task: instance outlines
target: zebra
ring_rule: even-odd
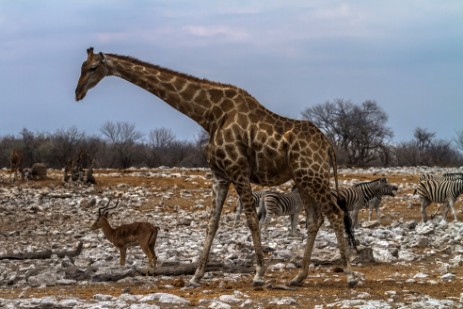
[[[463,180],[463,173],[445,173],[441,175],[438,175],[427,173],[420,175],[419,180],[420,182],[426,180],[446,181],[451,180]]]
[[[385,194],[388,194],[389,190],[385,189],[387,187],[388,183],[386,178],[379,178],[372,181],[359,183],[347,188],[339,188],[339,196],[337,196],[336,191],[332,189],[332,194],[338,199],[345,201],[347,207],[347,211],[350,211],[354,227],[358,227],[358,213],[360,209],[366,208],[368,202],[375,197],[380,197]]]
[[[419,195],[421,200],[421,207],[422,221],[427,222],[426,207],[433,203],[445,203],[446,207],[445,210],[444,219],[447,220],[447,215],[450,207],[452,211],[454,217],[454,221],[457,221],[457,218],[454,206],[455,202],[459,195],[463,194],[463,178],[458,180],[450,180],[442,181],[430,180],[426,180],[419,182],[418,186],[414,193]]]
[[[368,203],[369,209],[369,213],[368,220],[371,221],[372,213],[374,208],[376,212],[376,221],[379,222],[380,218],[380,213],[379,209],[382,199],[383,196],[395,196],[395,192],[399,191],[398,190],[398,187],[394,185],[388,184],[382,188],[380,194],[382,195],[373,197]]]
[[[287,193],[268,191],[261,197],[259,211],[258,210],[259,225],[262,232],[268,239],[268,233],[267,229],[272,217],[277,216],[290,215],[291,227],[290,235],[293,236],[295,235],[297,220],[303,206],[303,202],[297,190],[297,189]]]
[[[252,193],[254,201],[254,207],[257,209],[260,204],[261,199],[265,194],[268,191],[252,191]],[[235,208],[235,215],[234,226],[236,226],[240,218],[241,213],[243,210],[243,206],[240,199],[238,198]]]

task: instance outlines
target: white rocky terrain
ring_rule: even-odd
[[[361,254],[352,254],[353,268],[360,284],[348,290],[344,274],[335,266],[339,256],[334,233],[326,222],[317,236],[310,273],[303,287],[292,289],[284,284],[294,276],[302,258],[305,238],[304,217],[300,215],[299,236],[289,238],[289,220],[285,217],[276,219],[269,227],[270,238],[264,241],[268,266],[266,286],[255,290],[251,286],[253,258],[253,246],[244,219],[235,228],[233,210],[237,195],[231,190],[209,260],[218,267],[206,273],[201,288],[191,288],[186,285],[203,244],[211,196],[207,169],[161,169],[136,169],[125,171],[95,171],[98,185],[62,184],[60,171],[50,171],[48,181],[12,183],[6,170],[0,171],[0,308],[277,308],[281,307],[350,308],[463,308],[463,217],[457,202],[458,222],[446,222],[439,213],[427,223],[421,223],[418,197],[411,195],[420,172],[443,172],[436,169],[340,169],[340,185],[347,186],[360,181],[382,177],[399,186],[398,196],[384,199],[381,222],[366,222],[366,212],[361,214],[362,226],[355,231]],[[119,266],[119,252],[103,235],[102,231],[91,231],[90,227],[96,218],[98,205],[104,205],[108,199],[121,201],[109,219],[113,226],[136,221],[148,221],[160,227],[156,246],[158,275],[143,276],[148,261],[139,247],[129,248],[125,267]],[[436,211],[437,207],[429,207],[428,214]],[[289,190],[289,183],[277,189]]]

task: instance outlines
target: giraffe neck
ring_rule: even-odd
[[[228,105],[234,103],[231,99],[238,94],[239,89],[233,86],[212,82],[177,72],[144,62],[133,58],[111,54],[105,55],[107,60],[108,74],[120,77],[146,90],[155,95],[179,111],[195,121],[210,133],[224,114],[219,105],[227,101]]]

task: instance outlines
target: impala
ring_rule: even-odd
[[[135,222],[119,226],[115,228],[112,228],[108,220],[108,214],[109,210],[116,208],[119,202],[119,200],[114,207],[109,207],[110,201],[108,201],[107,205],[98,209],[98,217],[91,228],[93,230],[102,229],[105,237],[108,240],[120,250],[120,264],[121,266],[125,265],[126,253],[128,247],[132,246],[139,245],[147,257],[148,259],[148,275],[150,266],[154,272],[157,258],[154,249],[159,228],[148,222]]]

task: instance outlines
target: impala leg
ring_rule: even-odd
[[[145,275],[147,276],[149,274],[151,267],[152,269],[153,257],[151,252],[151,248],[150,250],[149,245],[147,246],[143,245],[140,245],[140,246],[142,250],[145,254],[147,258],[148,263],[147,266],[147,271]],[[154,272],[154,267],[153,270]]]
[[[157,259],[156,252],[155,254],[154,247],[155,245],[154,244],[151,246],[149,246],[149,250],[151,255],[151,264],[150,264],[153,270],[153,274],[154,272],[156,267]]]
[[[213,240],[217,231],[219,225],[220,217],[224,202],[227,196],[229,187],[229,182],[225,182],[214,178],[213,181],[213,201],[214,205],[211,209],[208,225],[206,233],[206,237],[204,245],[203,250],[199,258],[198,265],[194,276],[190,279],[189,284],[193,286],[200,286],[199,280],[200,281],[204,275],[206,266]]]
[[[119,248],[120,252],[120,266],[124,266],[125,264],[126,258],[126,254],[127,248],[125,247],[121,247]]]

